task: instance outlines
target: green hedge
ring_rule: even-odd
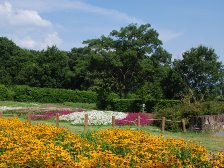
[[[12,87],[4,89],[4,87],[2,87],[5,94],[5,90],[9,90],[13,96],[12,95],[12,99],[7,98],[3,99],[3,98],[0,100],[12,100],[22,102],[33,102],[50,103],[54,103],[73,102],[92,103],[96,103],[97,98],[97,94],[95,92],[89,91],[69,90],[63,89],[43,88],[24,86],[12,86]],[[0,89],[1,91],[1,86]]]
[[[0,99],[1,101],[8,100],[8,99],[10,96],[9,97],[9,92],[7,88],[3,85],[0,85]]]
[[[110,106],[112,109],[112,110],[116,111],[131,112],[137,112],[141,111],[141,109],[142,101],[139,99],[113,99],[112,101],[111,99]]]
[[[147,100],[143,102],[143,101],[140,99],[114,99],[109,103],[108,103],[112,110],[119,111],[123,111],[138,112],[143,110],[142,105],[143,103],[145,104],[145,108],[144,111],[149,112],[155,112],[159,110],[159,109],[171,107],[175,106],[182,103],[178,100]]]
[[[156,100],[150,99],[152,100],[146,100],[145,104],[146,106],[146,111],[151,112],[156,112],[161,109],[167,108],[175,106],[182,103],[180,102],[182,101],[176,100]]]

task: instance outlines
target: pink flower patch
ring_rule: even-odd
[[[118,120],[115,120],[116,125],[132,125],[137,124],[137,119],[139,115],[140,117],[140,125],[148,125],[153,123],[152,116],[152,114],[140,113],[134,113],[128,112],[128,114],[126,118]]]

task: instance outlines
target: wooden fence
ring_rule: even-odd
[[[175,122],[182,123],[182,129],[185,133],[187,131],[186,128],[185,119],[183,119],[180,121],[176,121],[168,120],[164,117],[161,118],[163,119],[148,119],[151,121],[161,121],[161,131],[164,132],[164,130],[165,132],[166,122]],[[86,132],[88,131],[89,121],[88,114],[85,114],[84,119],[84,131]],[[55,122],[56,127],[60,128],[59,127],[59,113],[56,113],[55,119],[56,123]],[[140,130],[141,126],[140,120],[141,120],[140,116],[139,115],[135,121],[137,120],[137,129]],[[27,115],[27,119],[28,123],[32,123],[31,122],[32,115],[31,112],[28,112]],[[18,115],[12,114],[3,114],[1,111],[0,113],[0,117],[7,116],[14,116],[14,117]],[[112,116],[112,126],[113,128],[116,127],[115,116]],[[135,123],[134,121],[133,123]]]

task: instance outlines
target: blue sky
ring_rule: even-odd
[[[223,11],[224,4],[223,0],[159,0],[31,0],[0,0],[0,36],[5,36],[14,41],[18,45],[24,48],[40,50],[52,45],[56,45],[61,49],[69,51],[72,47],[79,47],[83,46],[82,42],[88,39],[97,38],[104,34],[107,35],[114,29],[118,30],[122,27],[126,26],[131,23],[143,24],[148,23],[160,34],[159,38],[163,41],[163,47],[174,56],[172,58],[181,58],[181,54],[185,51],[202,44],[208,47],[214,48],[221,61],[224,61],[224,9]]]

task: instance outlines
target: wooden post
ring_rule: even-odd
[[[88,114],[85,114],[84,125],[84,132],[87,132],[88,130]]]
[[[31,113],[29,111],[27,114],[27,119],[29,124],[31,124]]]
[[[0,112],[0,118],[3,117],[3,112]]]
[[[185,119],[180,120],[182,121],[182,123],[183,131],[186,132],[186,128]]]
[[[140,129],[140,116],[138,116],[137,121],[137,125],[139,131]]]
[[[59,128],[59,113],[56,113],[56,127]]]
[[[115,127],[115,116],[112,116],[112,127]]]
[[[165,126],[166,118],[164,117],[162,117],[162,122],[161,131],[164,132],[165,130]]]

